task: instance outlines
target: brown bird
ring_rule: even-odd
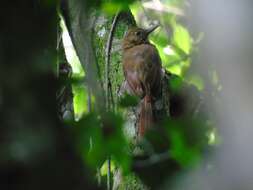
[[[157,24],[149,29],[144,29],[136,27],[129,29],[126,35],[123,40],[123,69],[126,80],[131,89],[133,94],[141,98],[140,109],[140,113],[137,125],[138,136],[142,137],[145,133],[154,123],[155,119],[153,113],[153,104],[155,97],[159,94],[161,86],[161,75],[162,77],[161,68],[161,60],[158,52],[155,46],[148,41],[148,37],[150,33],[156,29],[158,26]]]

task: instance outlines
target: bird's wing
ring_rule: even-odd
[[[142,97],[144,96],[143,85],[142,85],[140,80],[139,79],[138,73],[136,71],[130,72],[132,71],[126,71],[125,74],[126,79],[130,87],[134,93],[134,95],[139,96],[137,97]]]
[[[143,50],[143,62],[140,68],[140,73],[143,72],[143,78],[141,79],[145,85],[146,84],[149,85],[149,90],[153,91],[149,93],[155,95],[160,88],[161,78],[161,60],[159,54],[157,50],[154,45],[149,44],[145,44]]]
[[[123,68],[125,77],[128,83],[135,95],[139,97],[143,97],[144,95],[144,91],[143,87],[142,82],[140,79],[139,66],[143,62],[142,58],[139,53],[138,50],[132,49],[124,54],[123,57]]]

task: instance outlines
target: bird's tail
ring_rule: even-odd
[[[151,97],[148,95],[146,95],[142,100],[140,106],[140,115],[138,125],[138,136],[143,137],[145,133],[152,125],[154,121],[153,116],[152,108],[152,104]]]

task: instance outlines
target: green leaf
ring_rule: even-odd
[[[87,107],[88,101],[88,97],[87,90],[84,86],[83,84],[72,84],[73,94],[74,95],[73,102],[75,118],[75,120],[79,120],[83,115],[83,114],[88,112],[88,105]]]
[[[179,48],[184,51],[187,55],[191,53],[190,52],[192,47],[192,40],[188,30],[183,26],[179,24],[174,23],[173,26],[174,30],[173,37],[173,43]]]
[[[106,160],[100,169],[100,172],[101,176],[106,176],[108,172],[108,160]],[[111,168],[111,172],[114,172],[115,168],[116,170],[116,165],[114,160],[111,160],[110,163]]]
[[[103,12],[107,13],[105,14],[114,15],[116,13],[118,12],[116,11],[122,10],[126,10],[131,3],[133,3],[134,0],[127,0],[123,1],[119,0],[112,0],[108,1],[104,1],[102,4],[102,8],[101,6]]]
[[[158,28],[157,30],[151,33],[149,38],[150,40],[151,41],[155,43],[155,45],[158,45],[162,47],[166,47],[168,44],[168,36],[166,32],[162,29]]]

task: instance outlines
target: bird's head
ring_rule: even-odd
[[[132,47],[138,45],[146,43],[148,43],[148,38],[149,34],[155,30],[159,25],[154,25],[148,29],[144,29],[136,27],[133,27],[129,29],[126,35],[123,40],[123,49],[127,49]]]

